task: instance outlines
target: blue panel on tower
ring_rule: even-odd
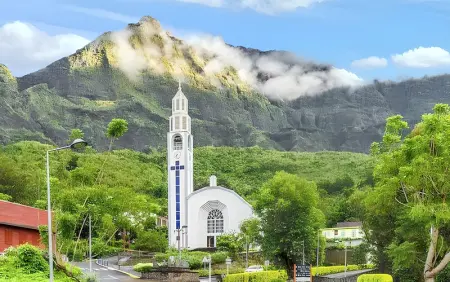
[[[181,164],[180,169],[184,169],[184,165],[182,165]]]
[[[176,161],[175,164],[178,165],[179,165],[179,161]]]
[[[180,213],[178,210],[176,213],[176,220],[180,220]]]
[[[178,177],[176,177],[176,185],[180,185],[180,178]],[[177,172],[178,174],[178,171]]]
[[[179,211],[180,209],[180,203],[176,203],[176,210]]]
[[[175,171],[176,173],[177,178],[180,174],[179,173],[180,171],[178,169]]]
[[[175,170],[175,167],[173,166],[172,165],[171,170]]]
[[[180,221],[176,221],[176,229],[180,229]]]
[[[176,195],[176,202],[180,202],[180,195]]]

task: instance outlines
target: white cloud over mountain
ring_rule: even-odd
[[[417,68],[429,68],[446,66],[450,66],[450,53],[446,50],[439,47],[419,47],[414,49],[409,50],[401,54],[396,54],[391,56],[392,61],[397,65],[402,67]]]
[[[374,56],[369,57],[353,61],[350,65],[354,68],[363,68],[367,69],[378,68],[382,68],[387,66],[388,64],[387,60],[384,58],[382,58]]]
[[[89,43],[89,40],[78,35],[69,33],[54,35],[50,35],[40,30],[31,24],[19,21],[7,23],[0,27],[0,63],[4,64],[11,70],[14,75],[19,76],[38,70],[57,60],[70,54]]]
[[[256,11],[261,13],[270,14],[270,15],[285,12],[293,11],[299,8],[308,8],[314,4],[321,3],[327,0],[177,0],[175,1],[193,3],[206,5],[211,7],[248,8]]]

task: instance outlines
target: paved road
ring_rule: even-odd
[[[324,276],[324,277],[329,278],[345,278],[346,274],[348,276],[346,277],[353,276],[361,274],[365,274],[364,273],[372,271],[373,270],[367,269],[366,270],[350,271],[347,272],[347,274],[343,273],[344,272],[340,273],[332,274]]]
[[[119,272],[114,270],[109,270],[108,268],[97,265],[93,260],[92,264],[92,268],[97,277],[97,281],[102,282],[116,282],[114,281],[121,282],[136,282],[136,279],[134,279],[125,274]],[[89,263],[87,262],[81,262],[79,263],[73,263],[77,266],[80,267],[83,272],[87,274],[89,273]]]

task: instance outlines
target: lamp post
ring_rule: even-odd
[[[67,149],[76,149],[84,147],[87,145],[87,142],[81,139],[75,139],[70,145],[53,149],[46,152],[46,165],[47,187],[47,198],[48,220],[48,241],[49,263],[50,272],[49,275],[49,281],[52,282],[54,281],[53,266],[53,261],[52,238],[53,234],[52,229],[51,203],[50,190],[50,177],[49,154],[50,152],[62,150]]]
[[[226,259],[227,271],[227,276],[229,273],[229,267],[231,264],[231,260],[232,262],[231,258],[227,257]]]

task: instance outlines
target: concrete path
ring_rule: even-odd
[[[372,271],[371,269],[367,269],[365,270],[351,271],[347,271],[346,275],[344,272],[340,273],[332,274],[324,276],[322,277],[331,278],[345,278],[347,275],[347,277],[354,276],[366,273]]]

